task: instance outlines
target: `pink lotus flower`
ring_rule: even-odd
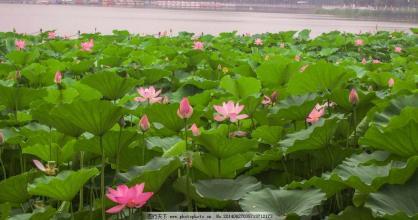
[[[53,31],[49,32],[48,33],[48,39],[55,39],[56,37],[56,33]]]
[[[62,73],[59,71],[58,70],[55,74],[54,79],[54,83],[58,85],[61,84],[62,80]]]
[[[396,81],[392,78],[391,77],[388,81],[388,87],[390,87],[390,88],[394,86],[395,82]]]
[[[248,114],[238,114],[244,109],[244,105],[239,105],[239,103],[236,103],[236,104],[232,101],[228,101],[227,103],[223,102],[222,106],[220,105],[215,105],[213,106],[215,110],[219,113],[215,115],[214,118],[217,121],[223,121],[229,118],[230,122],[236,122],[243,119],[248,118]]]
[[[380,64],[381,62],[381,61],[377,59],[373,59],[372,63],[375,64]]]
[[[177,114],[181,119],[187,119],[191,117],[193,113],[193,109],[189,102],[188,98],[187,97],[183,97],[181,101],[178,109]]]
[[[363,46],[364,45],[364,41],[361,39],[356,39],[355,42],[355,46]]]
[[[124,184],[117,186],[116,190],[111,188],[108,189],[106,196],[112,201],[119,204],[105,211],[112,214],[118,213],[126,207],[131,208],[140,208],[145,205],[148,200],[153,196],[153,192],[143,192],[144,188],[144,183],[134,185],[130,188]]]
[[[349,101],[352,105],[356,105],[359,101],[359,97],[357,92],[356,89],[352,88],[349,94]]]
[[[258,38],[256,40],[255,38],[254,44],[258,46],[264,45],[263,44],[263,43],[262,39]]]
[[[37,169],[43,172],[47,175],[50,176],[54,176],[58,170],[56,167],[56,165],[55,161],[49,161],[45,166],[38,160],[33,160],[34,165],[38,168]]]
[[[15,44],[16,49],[21,50],[23,50],[24,49],[26,44],[24,40],[17,40],[16,39]]]
[[[139,126],[140,128],[143,132],[147,131],[150,127],[150,123],[148,118],[147,115],[143,115],[140,120],[139,122]]]
[[[82,42],[81,44],[81,48],[82,46],[81,50],[84,51],[90,52],[94,46],[94,42],[93,39],[91,39],[87,42]]]
[[[401,53],[402,52],[402,48],[397,46],[397,47],[394,48],[394,51],[397,53]]]
[[[252,35],[250,34],[252,33],[246,32],[245,35],[246,36],[248,37]]]
[[[318,104],[317,103],[310,113],[306,119],[306,123],[307,122],[312,124],[316,122],[324,115],[325,111],[325,107]]]
[[[298,62],[301,60],[301,59],[300,55],[295,55],[294,60]]]
[[[204,43],[199,41],[195,41],[197,42],[194,42],[193,49],[196,50],[203,50],[204,48]]]
[[[190,129],[192,132],[193,136],[200,136],[201,133],[200,130],[195,123],[193,123]]]
[[[140,87],[137,91],[140,96],[136,97],[135,100],[135,101],[140,102],[146,102],[146,101],[152,104],[154,103],[158,103],[162,101],[163,97],[159,97],[161,90],[156,91],[154,87],[152,86],[148,87],[150,88],[146,88]]]
[[[363,65],[367,64],[367,62],[366,58],[363,58],[361,62]]]

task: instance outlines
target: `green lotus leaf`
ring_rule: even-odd
[[[167,70],[162,66],[158,66],[156,67],[151,67],[142,69],[139,73],[140,74],[133,74],[132,76],[139,79],[143,78],[145,79],[145,83],[150,84],[152,84],[156,82],[165,77],[167,77],[171,75],[172,74],[171,71]]]
[[[281,189],[277,190],[266,188],[265,189],[258,191],[248,193],[239,203],[241,207],[244,211],[253,212],[272,212],[277,218],[281,219],[285,219],[289,215],[295,214],[299,216],[312,216],[314,213],[314,208],[322,203],[326,198],[325,193],[321,192],[322,191],[316,189],[312,190],[285,190]]]
[[[53,109],[53,105],[44,103],[32,108],[32,115],[33,119],[37,120],[41,123],[47,125],[56,129],[60,132],[73,137],[77,137],[81,135],[81,134],[85,132],[79,127],[65,117],[65,116],[55,112]]]
[[[78,60],[71,63],[68,67],[70,71],[76,74],[84,74],[84,73],[89,71],[94,65],[95,61],[94,59],[90,60],[84,60],[78,61]]]
[[[327,119],[321,119],[309,127],[309,128],[292,133],[288,134],[285,139],[279,142],[280,146],[283,148],[283,152],[287,154],[294,152],[306,150],[311,150],[318,149],[326,147],[333,136],[336,130],[339,120],[342,118],[341,115],[334,115]]]
[[[161,148],[165,151],[168,150],[174,145],[179,142],[184,140],[177,136],[167,137],[161,138],[163,137],[154,136],[153,137],[149,137],[145,139],[147,147],[147,148],[152,149],[155,147],[157,147]]]
[[[6,57],[9,60],[14,64],[18,66],[22,67],[31,63],[32,63],[38,59],[40,55],[39,50],[35,49],[36,50],[28,51],[13,51],[7,54]]]
[[[38,63],[34,63],[28,66],[27,66],[21,70],[21,75],[28,79],[31,85],[42,86],[48,85],[53,83],[55,72],[51,71],[47,71],[46,67]]]
[[[312,187],[320,188],[324,192],[330,197],[342,189],[349,187],[359,190],[366,193],[377,191],[384,183],[401,184],[408,180],[411,175],[413,175],[418,165],[418,157],[416,156],[411,158],[405,162],[401,161],[390,161],[383,164],[376,164],[377,162],[381,163],[388,159],[388,154],[385,152],[377,151],[371,154],[366,153],[356,154],[344,160],[342,164],[338,166],[330,173],[325,173],[320,177],[312,177],[311,179],[298,182],[293,182],[288,185],[287,188],[292,189],[300,188],[305,189]]]
[[[284,118],[290,120],[305,120],[308,115],[312,110],[315,105],[318,101],[317,95],[313,94],[306,94],[298,96],[290,96],[285,99],[278,101],[280,102],[271,109],[271,114],[276,115],[279,117]]]
[[[124,109],[120,107],[116,106],[111,103],[107,101],[91,100],[93,101],[80,101],[74,102],[70,104],[64,104],[57,107],[52,110],[53,114],[59,115],[63,117],[78,127],[93,134],[97,136],[101,136],[116,124],[120,118],[124,113]]]
[[[301,73],[297,73],[293,74],[289,80],[287,92],[293,95],[301,95],[306,93],[317,92],[323,92],[332,91],[337,88],[340,88],[345,86],[349,78],[353,77],[353,75],[342,68],[329,63],[321,62],[312,65],[305,71]]]
[[[62,90],[58,90],[54,88],[51,88],[47,90],[48,92],[48,96],[44,98],[44,100],[50,103],[54,104],[67,103],[71,103],[79,94],[77,90],[73,88],[70,87]]]
[[[177,112],[178,108],[178,104],[174,102],[174,104],[165,105],[159,104],[154,104],[145,109],[145,113],[148,117],[151,123],[158,122],[162,124],[167,128],[173,131],[177,132],[184,128],[184,121],[178,117]]]
[[[386,183],[404,183],[415,171],[418,166],[418,156],[414,156],[416,157],[412,157],[405,162],[401,161],[391,161],[384,165],[367,164],[365,165],[360,164],[356,164],[349,160],[345,161],[334,170],[329,178],[330,179],[342,181],[346,184],[363,192],[373,192]]]
[[[0,220],[5,220],[9,219],[9,217],[11,210],[11,204],[7,202],[5,203],[0,204]]]
[[[76,98],[87,101],[92,100],[97,100],[102,98],[102,94],[98,91],[82,83],[78,82],[75,82],[71,84],[72,89],[73,88],[76,89],[79,94],[80,95]]]
[[[99,174],[99,170],[96,168],[92,168],[90,169],[81,169],[77,171],[64,171],[60,172],[57,176],[43,176],[35,179],[33,183],[28,186],[28,192],[32,195],[44,196],[48,197],[62,201],[70,201],[76,196],[79,191],[88,180],[93,177]]]
[[[199,206],[215,208],[220,209],[224,208],[228,205],[229,201],[221,201],[214,199],[209,198],[205,198],[198,194],[196,191],[195,185],[192,182],[187,188],[187,181],[186,177],[179,177],[173,184],[173,186],[175,190],[182,193],[186,195],[189,194],[193,200],[197,202]]]
[[[283,57],[276,57],[272,59],[261,64],[256,70],[257,76],[260,80],[264,86],[272,88],[276,87],[285,83],[286,83],[290,76],[286,70],[288,65],[288,64],[292,61]]]
[[[220,82],[220,87],[222,88],[233,95],[238,98],[244,98],[251,95],[255,95],[259,93],[261,89],[261,83],[256,78],[250,77],[245,77],[243,76],[236,79],[231,78],[230,75],[227,75],[222,78]]]
[[[218,200],[223,201],[234,200],[238,200],[245,196],[249,192],[255,191],[261,189],[261,183],[257,181],[256,177],[248,176],[240,176],[235,179],[216,179],[200,180],[195,183],[194,184],[196,188],[196,192],[204,198],[209,198]]]
[[[12,204],[20,204],[26,202],[31,196],[28,192],[27,187],[30,182],[37,176],[37,174],[33,172],[27,172],[11,177],[10,177],[0,182],[0,203],[3,203],[8,202]]]
[[[370,194],[364,206],[370,208],[375,216],[384,217],[392,216],[396,219],[408,219],[406,218],[415,219],[418,217],[418,174],[416,173],[408,182],[403,185],[386,185],[377,192]]]
[[[101,92],[106,99],[115,100],[120,98],[124,96],[128,92],[134,88],[138,83],[138,81],[134,79],[130,78],[123,78],[119,76],[113,72],[108,72],[104,71],[104,72],[97,73],[84,77],[81,82]]]
[[[377,126],[373,126],[369,128],[364,136],[360,139],[359,143],[365,145],[381,150],[385,150],[404,157],[408,157],[413,156],[418,154],[418,139],[414,138],[414,134],[418,134],[418,122],[414,121],[410,121],[402,127],[395,128],[391,128],[387,131],[381,131]]]
[[[63,146],[62,148],[56,144],[46,145],[37,144],[32,146],[26,147],[22,149],[22,153],[36,156],[44,161],[56,161],[60,163],[64,163],[69,161],[71,160],[73,155],[74,155],[74,142],[70,142]]]
[[[236,154],[232,156],[225,158],[220,159],[210,154],[206,153],[199,153],[197,152],[193,154],[193,167],[200,171],[209,177],[224,178],[234,178],[236,175],[238,170],[245,168],[248,163],[253,158],[254,154],[250,152],[241,154]],[[220,169],[219,167],[220,164]]]
[[[261,143],[269,144],[272,145],[276,145],[279,141],[282,135],[282,132],[283,128],[279,126],[272,126],[264,125],[256,128],[252,133],[252,138],[258,139]]]
[[[45,96],[46,96],[46,91],[42,89],[34,89],[22,87],[8,87],[1,85],[0,86],[0,104],[4,105],[9,110],[14,111],[19,110],[23,110],[29,108],[31,103],[36,100],[38,100]]]
[[[377,218],[374,218],[370,209],[363,207],[354,207],[350,206],[337,215],[333,214],[330,215],[328,219],[331,220],[350,220],[354,219],[359,220],[372,220]]]
[[[197,87],[198,88],[207,90],[215,88],[218,86],[218,82],[217,81],[209,80],[206,79],[201,77],[195,76],[190,76],[185,79],[180,81],[183,85],[192,85]]]
[[[28,213],[15,215],[8,219],[11,220],[46,220],[53,219],[53,218],[56,213],[56,209],[49,206],[45,208],[43,208],[35,209],[32,213]]]
[[[256,150],[258,146],[258,144],[256,140],[244,138],[228,138],[223,127],[222,128],[210,131],[203,131],[200,136],[195,138],[197,143],[205,147],[210,153],[219,158],[226,158],[234,155],[240,153],[244,153]]]
[[[173,172],[178,169],[181,165],[181,163],[178,158],[168,158],[156,157],[143,166],[136,166],[131,168],[128,172],[119,174],[119,175],[124,181],[128,182],[128,185],[132,185],[140,183],[145,183],[145,191],[157,192],[164,183],[168,176]]]
[[[167,150],[164,152],[163,157],[174,157],[182,155],[187,150],[186,147],[186,142],[184,141],[180,141],[175,144]]]
[[[386,127],[390,121],[392,117],[396,116],[401,114],[402,111],[405,107],[418,108],[418,93],[413,95],[404,96],[393,99],[392,99],[383,111],[379,113],[376,113],[374,117],[374,122],[377,124],[381,127]]]
[[[104,150],[106,156],[113,160],[116,156],[119,149],[120,152],[127,148],[133,142],[138,139],[138,133],[135,131],[125,129],[121,131],[109,131],[105,133],[102,138],[102,146]],[[97,155],[101,155],[100,142],[99,137],[96,136],[92,138],[80,140],[76,145],[78,150],[92,153]]]

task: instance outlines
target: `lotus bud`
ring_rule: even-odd
[[[148,119],[147,115],[143,115],[140,120],[139,122],[139,126],[140,128],[143,132],[147,131],[150,127],[150,123]]]
[[[364,45],[364,41],[361,39],[356,39],[355,42],[355,46],[360,46]]]
[[[192,125],[190,129],[192,132],[193,136],[200,136],[201,133],[200,130],[195,123],[193,124]]]
[[[388,87],[390,87],[390,88],[394,86],[395,82],[396,81],[392,78],[391,77],[388,81]]]
[[[54,79],[54,83],[58,85],[60,85],[62,82],[62,73],[59,71],[58,70],[55,74]]]
[[[121,117],[118,122],[119,126],[122,128],[124,128],[126,125],[126,123],[123,117]]]
[[[193,109],[189,102],[188,98],[186,97],[185,97],[181,100],[179,108],[177,112],[177,115],[182,119],[187,119],[191,117],[193,113]]]
[[[359,97],[357,92],[356,89],[353,88],[353,90],[352,88],[349,94],[349,101],[352,105],[356,105],[359,101]]]

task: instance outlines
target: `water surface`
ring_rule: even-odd
[[[299,14],[273,13],[243,12],[215,11],[174,10],[158,9],[126,8],[102,7],[62,5],[34,5],[0,4],[0,31],[10,31],[14,28],[21,33],[36,33],[41,27],[45,30],[56,29],[59,34],[66,35],[74,35],[79,30],[83,32],[95,32],[110,33],[115,29],[125,29],[135,33],[155,34],[162,31],[171,29],[175,32],[182,31],[216,34],[236,30],[242,33],[248,32],[252,33],[273,32],[293,30],[311,29],[313,36],[326,32],[336,30],[355,33],[362,32],[373,32],[377,30],[400,31],[408,31],[409,28],[418,26],[414,24],[396,22],[362,21],[343,19],[325,15]]]

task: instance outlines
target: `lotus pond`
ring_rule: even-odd
[[[0,219],[138,219],[143,212],[156,211],[263,211],[272,212],[277,219],[418,219],[418,213],[418,39],[417,30],[412,28],[412,33],[386,32],[355,34],[331,32],[310,39],[309,31],[254,34],[223,33],[218,36],[162,33],[158,36],[141,36],[115,30],[112,35],[84,34],[71,38],[58,36],[52,31],[29,36],[12,32],[0,33]]]

